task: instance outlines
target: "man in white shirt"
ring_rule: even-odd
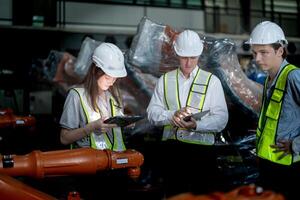
[[[167,196],[169,190],[171,195],[181,192],[186,192],[190,191],[196,193],[209,192],[208,189],[214,189],[213,187],[204,189],[205,186],[210,187],[209,181],[214,182],[212,178],[216,165],[213,145],[215,142],[215,136],[225,128],[228,120],[228,112],[223,89],[220,80],[214,75],[201,69],[198,65],[199,57],[203,50],[203,42],[195,31],[186,30],[179,34],[174,43],[174,49],[179,58],[180,67],[161,76],[157,84],[147,110],[148,119],[154,126],[163,126],[164,128],[162,140],[164,144],[164,155],[166,163],[164,172],[166,184]],[[208,114],[197,120],[192,117],[190,120],[184,120],[185,117],[202,111],[209,111]],[[179,154],[184,155],[186,152],[186,156],[180,158]]]

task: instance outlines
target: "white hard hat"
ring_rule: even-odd
[[[263,45],[268,44],[279,43],[283,45],[286,44],[288,44],[288,42],[285,37],[283,30],[275,23],[269,21],[266,21],[259,23],[253,30],[250,36],[250,38],[246,43],[251,45],[254,44],[259,44]]]
[[[202,41],[197,33],[193,31],[189,30],[186,30],[181,33],[178,36],[175,42],[174,43],[174,49],[177,55],[181,56],[182,57],[191,57],[200,56],[203,50],[203,41]]]
[[[104,72],[106,74],[112,77],[117,77],[115,78],[124,77],[128,74],[127,73],[124,63],[124,57],[120,49],[115,45],[111,43],[101,43],[94,51],[92,58],[93,61],[97,67],[101,68]]]

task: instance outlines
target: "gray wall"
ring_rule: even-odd
[[[150,19],[159,23],[167,24],[177,28],[189,28],[198,31],[204,31],[204,16],[203,11],[199,10],[174,9],[149,7],[116,5],[94,4],[85,3],[67,2],[65,15],[66,17],[66,28],[82,30],[93,30],[101,33],[134,34],[136,31],[137,26],[142,17],[146,16],[150,18]]]
[[[13,23],[11,22],[12,16],[12,0],[0,0],[0,26],[1,24],[4,25],[10,25]]]

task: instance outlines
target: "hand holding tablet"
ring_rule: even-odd
[[[201,120],[201,118],[210,112],[210,110],[206,110],[206,111],[199,112],[185,117],[182,119],[185,121],[190,121],[192,117],[193,118],[196,120]]]

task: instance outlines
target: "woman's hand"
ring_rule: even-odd
[[[71,144],[76,141],[88,136],[93,132],[98,135],[105,133],[107,133],[110,128],[114,128],[118,126],[115,124],[107,124],[103,122],[105,120],[100,118],[100,119],[91,122],[84,127],[79,128],[75,129],[68,129],[62,128],[61,132],[60,133],[60,139],[61,143],[67,145],[67,144]]]
[[[91,128],[91,132],[93,132],[98,135],[99,134],[105,133],[108,132],[109,129],[113,128],[118,127],[117,124],[110,124],[104,123],[104,120],[106,120],[101,118],[88,124],[87,127],[89,126]]]

